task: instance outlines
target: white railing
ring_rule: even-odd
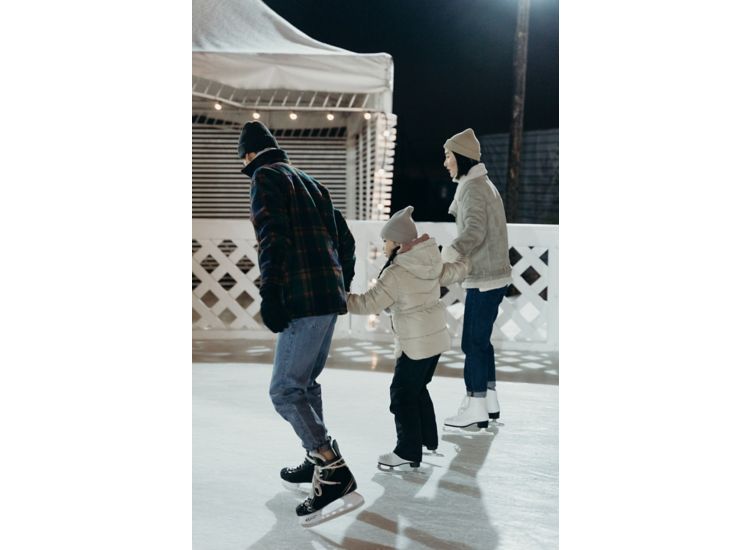
[[[193,338],[268,338],[273,335],[262,325],[259,314],[260,298],[255,281],[260,278],[254,232],[250,221],[195,219],[193,223]],[[513,286],[516,290],[503,300],[493,334],[493,341],[504,348],[543,351],[558,351],[558,225],[509,224],[508,228],[513,268]],[[357,258],[352,292],[364,292],[377,275],[385,261],[379,234],[384,221],[349,221],[349,226],[355,238]],[[339,318],[334,336],[377,341],[392,340],[387,314],[369,316],[347,315]],[[460,345],[465,291],[458,285],[452,285],[443,299],[448,306],[448,325],[456,346]],[[427,233],[443,245],[449,244],[456,235],[456,224],[419,222],[419,233]]]

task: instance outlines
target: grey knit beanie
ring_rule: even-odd
[[[418,234],[416,226],[414,222],[411,218],[411,214],[414,210],[414,206],[408,206],[403,209],[393,214],[388,222],[384,226],[380,234],[382,239],[393,241],[400,244],[407,243],[417,238]]]
[[[481,151],[480,144],[474,133],[473,129],[469,128],[453,136],[446,141],[444,145],[445,149],[472,159],[479,161],[481,156]]]

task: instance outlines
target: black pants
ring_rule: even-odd
[[[440,354],[422,360],[413,360],[403,353],[396,362],[394,375],[390,388],[391,403],[390,410],[394,415],[397,434],[397,444],[394,452],[404,459],[412,461],[422,461],[422,444],[430,448],[438,448],[438,435],[433,405],[427,387],[436,369]]]

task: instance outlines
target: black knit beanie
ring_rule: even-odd
[[[278,148],[278,144],[275,138],[264,124],[256,121],[245,123],[240,136],[238,144],[238,155],[240,159],[244,158],[247,153],[256,153],[268,148]]]

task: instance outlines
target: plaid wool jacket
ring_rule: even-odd
[[[341,212],[334,208],[327,188],[304,172],[292,166],[285,152],[280,149],[271,149],[260,154],[241,171],[251,178],[250,193],[250,217],[254,227],[258,243],[258,254],[261,277],[261,293],[273,286],[281,289],[285,306],[291,318],[346,313],[346,293],[354,273],[354,239]]]

